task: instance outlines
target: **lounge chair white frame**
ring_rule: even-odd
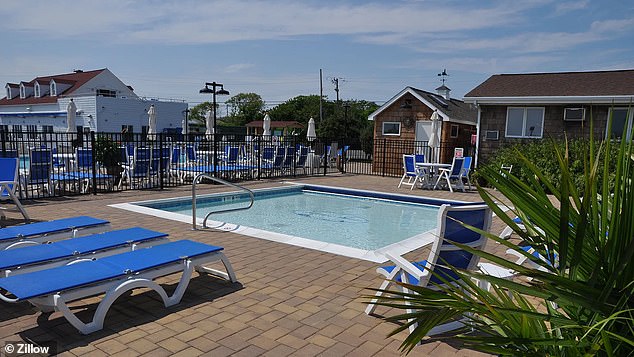
[[[105,221],[106,223],[84,227],[65,227],[61,230],[46,232],[37,235],[29,236],[20,235],[14,239],[0,240],[0,250],[6,250],[21,247],[27,245],[35,245],[64,239],[77,237],[85,235],[100,233],[110,230],[111,228],[110,222]],[[13,226],[12,229],[22,226]],[[30,223],[34,225],[38,223]]]
[[[424,270],[402,257],[388,253],[384,255],[396,266],[390,272],[382,267],[377,268],[377,272],[385,277],[378,290],[385,290],[398,279],[403,282],[412,284],[410,276],[418,280],[418,285],[427,288],[437,290],[437,286],[429,283],[433,276],[431,272],[438,265],[445,264],[438,260],[442,252],[451,251],[463,251],[452,244],[444,242],[448,222],[449,224],[459,224],[447,216],[452,212],[484,211],[481,229],[486,232],[490,228],[492,217],[492,210],[487,205],[472,205],[456,206],[442,205],[439,210],[437,221],[436,239],[434,241]],[[434,327],[427,335],[433,335],[457,329],[463,326],[463,322],[459,320]],[[475,249],[484,249],[487,242],[487,235],[480,235],[478,239],[465,244]],[[383,295],[383,291],[376,291],[375,298],[370,301],[365,311],[369,315],[375,313],[377,298]],[[473,254],[465,270],[473,271],[478,268],[479,256]],[[407,294],[413,292],[399,285],[395,286]],[[410,333],[416,328],[418,324],[413,324],[409,326]],[[478,234],[464,227],[465,233],[472,234]],[[408,313],[412,313],[413,309],[407,309]]]
[[[168,242],[168,235],[159,236],[157,231],[157,236],[147,239],[140,240],[133,237],[127,241],[125,245],[109,248],[100,248],[93,251],[82,254],[75,251],[72,256],[70,255],[59,258],[46,260],[42,262],[21,264],[22,265],[0,270],[0,277],[6,277],[14,275],[23,274],[35,271],[47,269],[55,267],[73,264],[80,261],[91,260],[128,251],[133,251],[141,248],[145,248]],[[103,234],[115,233],[115,231],[109,231],[94,234],[83,237],[84,238],[99,240]],[[51,244],[45,244],[44,246],[48,247],[56,243],[51,241]],[[13,254],[20,254],[19,250]],[[77,239],[78,237],[68,239]],[[27,250],[29,247],[25,247]]]
[[[136,273],[118,279],[103,281],[99,283],[90,283],[86,285],[43,296],[28,299],[28,301],[43,312],[60,311],[69,323],[78,329],[80,333],[86,335],[103,329],[106,316],[110,308],[117,298],[129,291],[139,288],[146,288],[156,291],[161,298],[166,308],[178,304],[181,300],[188,286],[194,270],[200,273],[212,274],[235,283],[237,278],[229,261],[222,251],[216,251],[193,258],[184,257],[181,262],[170,264]],[[106,294],[98,305],[92,320],[84,324],[70,309],[66,303],[101,294]],[[178,285],[171,296],[154,280],[158,278],[173,274],[182,272]],[[221,261],[225,268],[226,272],[219,271],[203,265]],[[0,299],[9,302],[17,302],[17,299],[8,299],[0,294]],[[89,261],[81,264],[90,264]]]

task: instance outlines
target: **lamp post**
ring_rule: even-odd
[[[216,123],[217,119],[216,114],[217,109],[216,100],[216,95],[229,95],[228,91],[224,89],[223,84],[218,83],[214,82],[206,82],[204,88],[199,91],[199,93],[204,94],[212,94],[213,118],[213,127],[214,131],[213,136],[213,167],[214,177],[216,177],[217,163],[217,141],[216,139],[217,135],[216,128],[217,124]]]

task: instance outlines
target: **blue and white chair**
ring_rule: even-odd
[[[472,163],[472,157],[470,156],[466,156],[468,157],[464,157],[463,165],[463,169],[461,173],[461,178],[463,181],[463,185],[465,180],[468,185],[470,191],[472,187],[470,180],[470,174]]]
[[[19,185],[19,158],[6,158],[2,157],[0,160],[0,201],[9,200],[13,201],[19,211],[27,222],[31,219],[16,195],[16,190]],[[5,217],[4,212],[0,209],[0,217]]]
[[[452,181],[456,183],[457,188],[458,188],[465,192],[465,188],[462,180],[463,166],[464,158],[454,157],[451,168],[439,168],[439,175],[434,186],[434,190],[439,186],[440,182],[444,179],[450,191],[453,192]]]
[[[138,227],[109,231],[42,244],[25,246],[18,249],[0,250],[0,277],[4,277],[36,271],[69,264],[73,264],[81,260],[98,258],[167,242],[167,234]]]
[[[403,155],[403,167],[404,173],[399,183],[398,188],[399,188],[403,185],[407,185],[411,186],[410,190],[413,189],[417,182],[424,182],[424,172],[417,168],[415,164],[415,159],[414,155]]]
[[[27,174],[21,178],[21,182],[22,192],[27,192],[32,187],[37,187],[38,194],[41,194],[45,191],[50,194],[54,194],[54,178],[52,171],[52,151],[49,149],[32,148],[29,153],[29,169]]]
[[[125,171],[124,170],[124,175],[126,182],[130,183],[131,186],[136,187],[149,180],[150,169],[151,165],[151,149],[147,147],[135,147],[134,151],[134,155],[131,163],[129,168]]]
[[[110,229],[110,222],[105,220],[86,216],[78,216],[48,221],[0,228],[0,250],[16,248],[31,245],[35,245],[84,235],[104,232]]]
[[[181,240],[151,247],[109,256],[93,260],[84,260],[73,264],[0,278],[0,288],[7,293],[0,296],[0,300],[11,303],[28,301],[43,312],[59,311],[81,334],[89,334],[102,329],[109,309],[119,297],[128,292],[140,288],[151,289],[158,293],[166,307],[178,304],[183,297],[194,271],[216,275],[231,282],[238,282],[229,261],[223,253],[223,248],[187,240]],[[89,297],[102,296],[92,320],[86,323],[79,319],[69,308],[68,303]],[[179,282],[171,296],[155,280],[176,273],[182,273]],[[225,272],[213,269],[207,265],[218,262],[223,263]]]
[[[397,282],[424,287],[434,290],[438,290],[450,283],[454,285],[460,282],[460,278],[452,269],[472,271],[478,270],[479,256],[473,254],[459,248],[451,242],[455,242],[466,245],[474,249],[483,250],[487,242],[486,235],[475,232],[461,225],[461,222],[487,232],[490,228],[492,217],[492,210],[487,205],[472,205],[456,206],[442,205],[439,210],[437,227],[434,241],[429,255],[426,260],[411,262],[401,256],[386,253],[385,256],[391,261],[392,265],[377,268],[377,272],[386,278],[365,310],[366,314],[372,314],[376,309],[378,298],[388,293],[387,288],[392,286],[406,293],[412,293],[407,287],[394,283]],[[460,320],[436,326],[430,331],[429,335],[442,333],[459,328],[465,325]],[[413,322],[409,327],[411,333],[418,325]]]

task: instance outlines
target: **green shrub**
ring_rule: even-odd
[[[518,144],[498,150],[493,158],[477,169],[472,176],[473,180],[484,186],[491,186],[478,171],[489,170],[498,170],[503,165],[513,165],[512,174],[524,182],[528,182],[534,175],[520,157],[519,152],[539,169],[544,176],[559,189],[561,182],[561,170],[558,162],[553,153],[553,145],[562,152],[566,151],[566,142],[545,139],[525,144]],[[571,177],[579,190],[584,190],[584,163],[588,150],[588,140],[582,139],[568,140],[569,168]],[[618,157],[618,144],[610,147],[608,170],[610,188],[614,183],[614,171]],[[605,156],[602,151],[599,163],[602,167]],[[602,176],[598,176],[598,180],[602,181]]]

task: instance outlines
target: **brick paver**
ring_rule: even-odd
[[[192,231],[188,224],[117,209],[108,205],[139,200],[189,196],[191,192],[189,186],[161,191],[137,191],[24,202],[31,217],[36,220],[46,220],[86,214],[110,220],[115,229],[139,226],[169,233],[172,240],[187,239],[223,246],[238,276],[239,284],[232,284],[207,276],[194,276],[180,305],[165,309],[155,292],[141,290],[119,298],[107,316],[104,330],[87,336],[80,335],[58,312],[46,317],[27,304],[0,304],[0,341],[33,340],[38,341],[55,340],[66,355],[145,355],[149,356],[206,354],[214,356],[240,355],[244,356],[329,355],[398,356],[404,333],[388,338],[386,334],[397,326],[365,314],[361,296],[370,292],[364,288],[379,286],[381,280],[374,263],[226,232],[208,231]],[[468,201],[480,201],[477,192],[455,193],[397,188],[398,178],[341,175],[297,180],[302,182]],[[471,351],[457,348],[455,343],[432,342],[416,347],[413,355],[455,356],[482,355]],[[91,317],[96,299],[88,299],[72,305],[81,309],[88,301],[91,305],[80,315],[85,319]],[[246,187],[257,188],[282,185],[275,181],[246,182]],[[227,190],[219,185],[201,186],[201,194]],[[172,289],[178,281],[177,275],[158,280]],[[503,255],[504,248],[490,241],[487,250]],[[424,248],[405,256],[413,259],[427,254]],[[20,214],[8,211],[8,222],[17,222]],[[501,221],[494,219],[493,233],[499,233],[502,228]]]

